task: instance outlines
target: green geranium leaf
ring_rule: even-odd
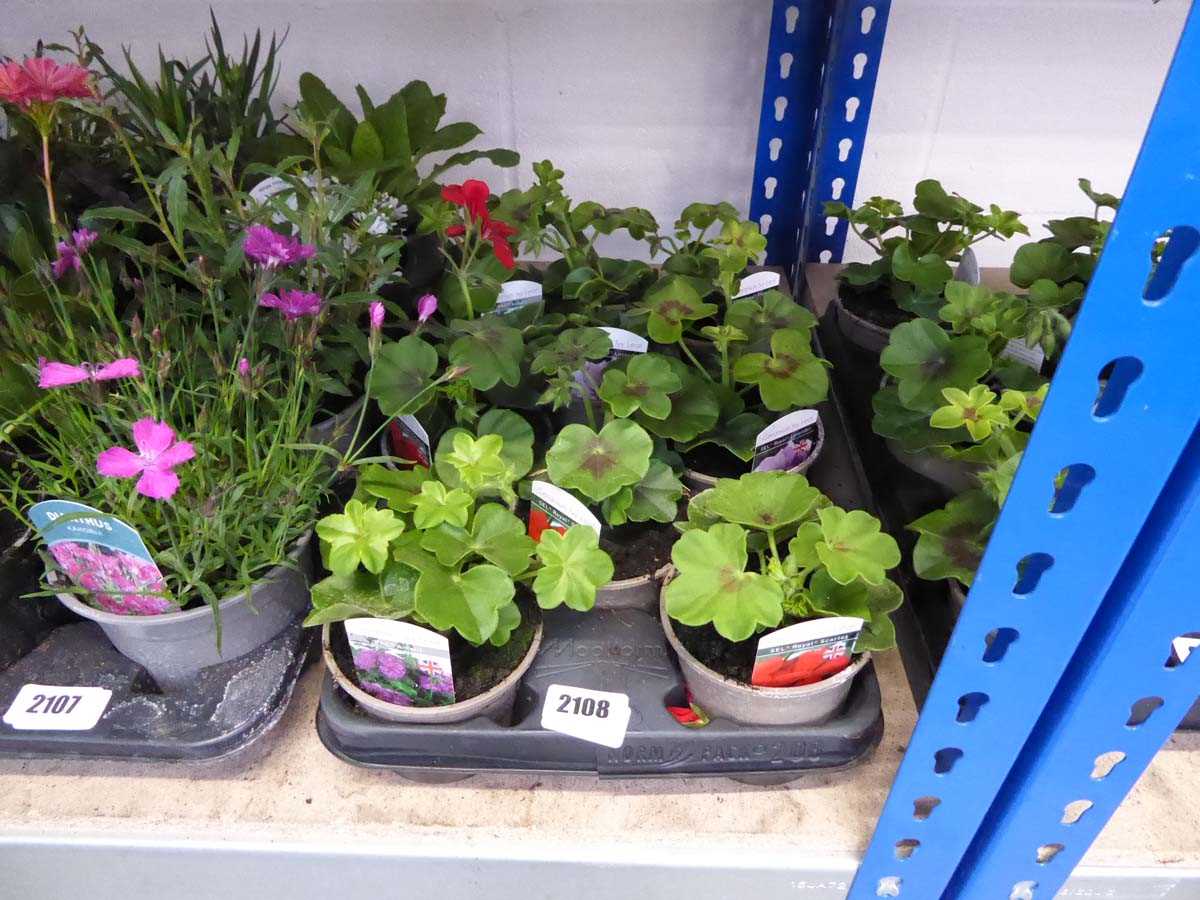
[[[544,531],[536,546],[536,553],[542,565],[532,584],[539,605],[546,610],[562,605],[578,611],[588,611],[594,606],[597,590],[612,580],[614,569],[613,561],[599,546],[597,533],[590,527],[583,525],[574,525],[563,534],[551,529]]]
[[[827,616],[852,616],[864,619],[864,627],[855,646],[855,652],[880,651],[895,647],[895,633],[888,614],[899,607],[903,601],[903,591],[893,582],[887,579],[877,586],[858,581],[845,585],[840,584],[823,572],[817,572],[809,584],[809,601],[815,611]]]
[[[684,449],[689,451],[707,443],[715,444],[722,447],[741,460],[748,462],[753,458],[757,436],[768,424],[765,418],[754,413],[742,412],[726,420],[722,419],[715,428],[703,433],[699,437],[685,445]]]
[[[444,523],[460,527],[466,527],[473,501],[470,494],[461,489],[447,490],[446,486],[437,481],[427,481],[422,484],[420,493],[413,498],[413,523],[416,528],[423,530],[434,528]]]
[[[422,548],[433,553],[441,564],[448,567],[455,566],[469,554],[475,554],[500,567],[513,576],[519,575],[528,569],[534,549],[534,541],[529,538],[521,521],[506,508],[497,504],[485,504],[477,510],[469,530],[445,523],[425,532],[420,540]]]
[[[771,354],[749,353],[738,359],[733,368],[733,377],[740,382],[755,383],[764,404],[769,410],[780,411],[813,405],[825,399],[828,393],[829,381],[825,363],[813,354],[809,333],[795,330],[776,331],[770,338]]]
[[[939,295],[953,276],[953,271],[944,258],[936,253],[928,253],[915,257],[908,241],[901,241],[896,247],[892,255],[892,272],[897,279],[912,284],[920,293]]]
[[[634,417],[637,422],[654,435],[679,442],[690,441],[713,428],[717,423],[720,413],[720,405],[715,385],[698,375],[685,363],[680,360],[668,358],[673,370],[682,383],[682,388],[671,395],[671,411],[665,419],[656,419],[636,411]]]
[[[403,532],[404,524],[391,509],[376,509],[352,498],[345,506],[343,513],[326,516],[316,526],[317,534],[326,545],[329,568],[337,575],[350,576],[361,564],[368,572],[379,574],[387,564],[389,544]]]
[[[606,369],[598,394],[617,417],[626,418],[639,411],[652,418],[661,420],[667,418],[671,411],[671,400],[669,395],[682,389],[682,381],[665,358],[654,354],[640,354],[629,358],[624,369],[611,366]]]
[[[955,388],[945,388],[942,392],[946,405],[935,410],[930,417],[930,426],[940,429],[966,429],[973,441],[981,441],[989,437],[995,429],[1001,429],[1009,426],[1009,417],[997,401],[996,395],[985,385],[976,385],[968,392]]]
[[[737,479],[719,479],[713,488],[706,492],[706,512],[726,521],[765,531],[772,531],[799,521],[811,512],[822,494],[800,474],[771,471],[749,473]]]
[[[525,419],[511,410],[493,409],[482,415],[474,427],[479,440],[475,441],[467,429],[453,428],[444,433],[438,443],[435,455],[435,465],[439,479],[449,487],[463,486],[476,495],[507,496],[512,484],[529,472],[533,464],[534,431]],[[500,466],[496,465],[491,453],[495,448],[495,438],[501,441],[498,451]],[[463,443],[460,451],[455,444],[460,435],[473,439],[470,445]],[[490,436],[489,442],[481,444],[482,440]]]
[[[934,323],[923,318],[897,325],[892,331],[888,345],[881,354],[880,363],[884,371],[896,378],[900,402],[909,409],[931,409],[938,404],[943,389],[947,387],[968,388],[984,376],[989,369],[992,361],[985,338],[977,336],[952,337]]]
[[[536,373],[551,375],[561,372],[574,372],[580,370],[589,361],[601,360],[611,352],[611,340],[608,334],[600,328],[589,327],[571,329],[559,333],[554,342],[536,353],[531,364],[531,370]]]
[[[999,512],[996,502],[982,490],[967,491],[953,499],[943,508],[929,513],[910,523],[908,528],[919,535],[913,553],[913,564],[917,575],[925,580],[955,579],[969,586],[981,561],[988,538]]]
[[[420,493],[422,483],[433,478],[428,468],[418,466],[405,470],[371,463],[360,470],[357,481],[355,497],[360,500],[368,498],[373,506],[374,500],[383,499],[390,508],[398,512],[407,512],[411,510],[413,498]]]
[[[304,625],[313,626],[358,617],[385,618],[397,619],[410,615],[414,609],[417,572],[401,563],[392,562],[387,565],[381,574],[372,574],[358,568],[348,575],[331,575],[313,585],[311,595],[313,609],[306,618]]]
[[[505,646],[511,638],[512,632],[520,626],[522,619],[520,607],[514,602],[509,602],[498,609],[498,624],[489,639],[489,643],[498,647]]]
[[[643,302],[649,313],[647,332],[650,338],[659,344],[673,344],[681,339],[685,324],[712,316],[718,311],[718,307],[713,304],[703,302],[699,293],[685,277],[669,274],[648,291]]]
[[[738,642],[745,640],[761,628],[778,626],[783,617],[783,592],[779,584],[766,575],[747,571],[747,531],[738,525],[721,523],[705,529],[689,530],[672,547],[672,559],[680,574],[666,586],[664,595],[668,614],[683,625],[696,626],[711,624],[727,640]]]
[[[502,568],[489,564],[476,565],[460,573],[439,563],[434,556],[407,539],[400,542],[395,551],[396,559],[419,572],[415,593],[415,613],[420,619],[439,631],[455,630],[471,643],[478,645],[490,639],[499,625],[501,609],[512,602],[515,592],[514,582]]]
[[[393,343],[386,343],[380,348],[371,380],[370,394],[377,401],[383,414],[390,417],[415,412],[433,398],[433,391],[428,391],[421,400],[416,399],[433,384],[433,377],[438,367],[438,356],[435,349],[417,336],[407,336]]]
[[[817,543],[823,539],[823,534],[819,523],[809,521],[800,525],[788,546],[786,563],[790,574],[794,575],[801,570],[808,570],[817,569],[822,563],[816,548]]]
[[[818,556],[833,580],[845,585],[859,578],[870,584],[883,584],[888,570],[899,564],[901,558],[897,542],[889,535],[881,533],[879,520],[862,510],[845,511],[837,507],[829,507],[819,511],[823,539],[815,544]]]
[[[569,424],[559,434],[545,458],[551,480],[560,487],[578,490],[595,502],[617,493],[622,487],[636,485],[647,473],[654,442],[643,428],[628,420],[618,419],[607,423],[599,433],[582,424]]]
[[[894,385],[890,385],[876,392],[872,399],[873,415],[872,427],[876,434],[899,442],[903,450],[911,453],[933,447],[941,447],[968,440],[969,436],[965,429],[959,432],[949,432],[933,428],[929,422],[930,412],[926,409],[909,409],[900,402],[898,388]]]
[[[602,511],[606,520],[612,525],[618,526],[630,521],[635,522],[655,521],[665,523],[674,522],[678,511],[678,503],[683,494],[683,485],[670,466],[658,459],[652,459],[646,474],[636,485],[623,487],[620,491],[603,502]]]
[[[489,390],[501,381],[511,387],[516,387],[521,380],[520,364],[524,351],[524,344],[520,330],[501,324],[498,317],[490,316],[470,321],[454,320],[452,328],[463,335],[451,344],[448,358],[456,366],[466,368],[466,378],[476,390]]]
[[[808,310],[796,303],[782,291],[772,289],[757,297],[736,300],[729,305],[725,318],[726,325],[736,328],[744,334],[748,343],[746,349],[750,351],[765,352],[769,349],[771,336],[777,331],[790,330],[809,332],[817,325],[816,317]]]
[[[1020,287],[1028,288],[1040,279],[1048,279],[1056,283],[1067,281],[1075,274],[1075,263],[1070,250],[1058,243],[1049,241],[1022,245],[1016,252],[1008,275],[1012,283]]]

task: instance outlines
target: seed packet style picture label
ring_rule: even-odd
[[[436,632],[405,622],[382,619],[359,618],[346,620],[344,624],[353,659],[356,679],[360,688],[378,699],[399,706],[426,707],[452,705],[455,701],[455,691],[448,638]]]
[[[855,617],[832,617],[797,623],[765,635],[759,640],[751,680],[753,685],[769,687],[794,687],[816,683],[850,666],[855,646],[863,625],[863,620]]]
[[[176,605],[169,596],[165,580],[138,532],[115,516],[73,501],[49,499],[30,507],[29,517],[59,567],[72,583],[88,592],[82,597],[88,604],[106,612],[121,615],[155,615],[176,610]]]
[[[807,461],[815,451],[819,436],[820,424],[819,414],[814,410],[797,410],[783,416],[762,430],[756,438],[751,471],[787,471],[795,468]]]
[[[602,527],[596,516],[582,503],[566,491],[545,481],[534,481],[531,486],[532,495],[529,514],[528,535],[536,541],[540,539],[543,532],[548,528],[564,533],[573,525],[585,525],[595,530],[599,535]]]

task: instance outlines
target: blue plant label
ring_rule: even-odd
[[[734,295],[734,299],[742,299],[751,297],[779,287],[781,280],[781,273],[769,271],[754,272],[740,280],[738,292]]]
[[[791,471],[810,459],[816,450],[820,433],[820,419],[817,410],[804,409],[791,412],[779,418],[757,434],[751,467],[752,471]]]
[[[347,619],[344,624],[353,659],[355,679],[362,690],[383,701],[399,706],[426,707],[451,705],[456,701],[448,638],[435,631],[402,621],[372,618]]]
[[[140,535],[134,528],[112,515],[73,501],[50,500],[41,502],[30,508],[28,515],[57,564],[72,582],[88,592],[85,598],[89,604],[104,611],[120,615],[153,615],[176,610],[177,606],[169,596],[165,580]]]

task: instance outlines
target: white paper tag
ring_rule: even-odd
[[[1040,372],[1045,360],[1045,354],[1040,345],[1029,347],[1022,339],[1014,339],[1008,341],[999,355],[1003,358],[1010,358],[1029,367],[1035,371]]]
[[[110,703],[112,690],[89,686],[54,686],[25,684],[1,719],[16,730],[75,731],[86,731],[94,728]]]
[[[805,409],[793,411],[781,417],[759,432],[756,438],[751,471],[790,471],[808,460],[816,448],[820,425],[819,415],[816,410]]]
[[[402,706],[424,707],[449,705],[455,702],[455,696],[449,642],[443,634],[410,623],[386,619],[356,618],[346,620],[344,624],[354,663],[356,680],[360,688],[380,700]]]
[[[599,691],[552,683],[547,689],[541,716],[542,728],[614,749],[620,748],[624,742],[631,715],[629,700],[627,694]]]
[[[1182,636],[1173,639],[1172,646],[1175,656],[1180,664],[1185,662],[1196,647],[1200,646],[1200,638]]]
[[[962,254],[954,275],[953,280],[976,286],[981,283],[981,273],[977,258],[972,248],[968,248]]]
[[[860,617],[828,617],[801,622],[767,634],[759,639],[751,681],[755,685],[769,687],[789,687],[815,683],[849,666],[857,640],[864,623]]]
[[[602,526],[598,518],[580,501],[568,492],[561,488],[548,482],[536,480],[531,483],[532,500],[530,508],[528,533],[535,541],[540,539],[542,532],[549,528],[564,532],[570,527],[577,524],[586,525],[600,534]]]
[[[767,291],[778,287],[781,282],[781,276],[779,272],[761,271],[748,275],[742,279],[734,299],[739,299]]]
[[[402,415],[391,422],[389,428],[392,454],[404,460],[426,468],[430,467],[433,456],[431,444],[427,431],[413,415]]]
[[[525,307],[541,302],[543,298],[543,288],[541,284],[530,280],[515,280],[503,283],[495,306],[491,312],[501,315],[505,315]]]
[[[594,398],[596,394],[594,387],[600,385],[605,369],[610,363],[619,358],[648,352],[649,346],[648,340],[630,331],[615,327],[599,326],[610,338],[611,348],[608,354],[602,359],[584,364],[584,372],[576,371],[574,378],[585,398]]]

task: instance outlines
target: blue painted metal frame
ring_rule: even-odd
[[[821,73],[826,60],[828,32],[835,0],[774,0],[766,63],[755,166],[749,214],[767,237],[767,265],[793,265],[796,255],[821,91]]]
[[[832,25],[813,160],[806,195],[799,258],[809,262],[836,262],[841,260],[849,224],[839,219],[827,222],[823,210],[825,201],[840,200],[850,206],[854,199],[892,0],[843,0],[838,5]]]
[[[1172,516],[1192,502],[1191,459],[1176,471],[1200,423],[1199,319],[1193,301],[1200,292],[1200,263],[1186,259],[1200,241],[1200,130],[1190,112],[1200,71],[1200,14],[1193,8],[1127,191],[1039,420],[851,892],[851,900],[893,895],[921,900],[1004,897],[1018,879],[1004,864],[1009,858],[1029,861],[1042,843],[1056,843],[1045,819],[1087,776],[1098,746],[1128,752],[1128,771],[1135,773],[1161,738],[1162,722],[1175,723],[1198,692],[1190,669],[1171,684],[1160,670],[1169,650],[1163,635],[1183,627],[1154,604],[1141,613],[1135,603],[1156,587],[1178,588],[1179,542],[1193,527],[1172,524]],[[1115,743],[1110,721],[1132,692],[1152,690],[1171,702],[1144,739]],[[1090,467],[1092,475],[1069,510],[1053,505],[1055,478],[1068,466]],[[1137,373],[1114,411],[1109,397],[1097,404],[1101,371],[1117,360],[1120,374]],[[994,825],[987,816],[1026,741],[1030,749],[1015,777],[1021,799],[1006,805]],[[1030,591],[1016,594],[1018,565],[1036,552],[1054,560]],[[993,881],[956,883],[955,893],[945,893],[976,834],[984,840],[970,862]],[[1096,674],[1075,686],[1066,681],[1041,725],[1038,721],[1104,600],[1104,610],[1070,670],[1073,679],[1095,666]],[[1055,868],[1041,869],[1044,881],[1056,883],[1091,840],[1085,825]],[[1129,779],[1117,770],[1110,785],[1077,796],[1113,808]],[[1152,290],[1146,290],[1155,240],[1174,228]],[[972,720],[960,722],[960,704],[969,693],[985,700]],[[1058,767],[1072,776],[1042,799],[1035,794]],[[1115,655],[1140,635],[1151,645],[1128,662]],[[1010,643],[1000,659],[989,662],[983,655],[990,636]],[[1104,690],[1111,691],[1104,718],[1092,721]],[[1051,720],[1065,714],[1075,731],[1069,736]],[[1023,830],[1025,802],[1039,827]]]

